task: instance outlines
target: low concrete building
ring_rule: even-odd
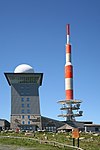
[[[0,119],[0,132],[2,130],[6,130],[10,129],[10,124],[7,120],[3,119]]]
[[[44,130],[50,132],[56,132],[58,128],[66,124],[65,123],[65,122],[60,121],[53,119],[42,116],[41,115],[41,120],[42,130]]]
[[[84,124],[85,132],[93,132],[97,133],[100,132],[100,124]]]
[[[70,131],[74,128],[78,128],[80,131],[84,131],[84,123],[83,122],[73,121],[60,121],[53,119],[42,116],[41,117],[41,122],[42,128],[43,130],[53,132],[51,131],[55,132],[59,130]]]

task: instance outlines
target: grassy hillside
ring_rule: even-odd
[[[8,133],[1,132],[0,135],[0,144],[14,145],[26,147],[32,147],[38,150],[54,150],[63,149],[68,150],[72,150],[73,148],[66,147],[62,146],[58,146],[60,145],[55,142],[57,142],[65,144],[72,145],[73,141],[71,133],[48,133],[38,132],[29,134],[25,136],[25,133],[17,133],[11,132],[13,133],[6,132]],[[84,149],[85,150],[100,150],[100,136],[99,134],[85,133],[81,133],[80,136],[80,147]],[[77,138],[75,141],[76,147],[77,145]],[[47,141],[52,141],[49,143],[45,142]]]

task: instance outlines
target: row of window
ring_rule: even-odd
[[[56,127],[54,126],[50,126],[52,127],[46,127],[46,131],[50,131],[48,132],[52,131],[50,132],[56,131]]]
[[[25,124],[25,121],[22,121],[22,124]],[[30,121],[28,121],[28,126],[30,123]]]
[[[25,104],[22,103],[22,108],[26,107],[25,106]],[[26,105],[29,109],[30,108],[30,104],[28,104]]]
[[[26,118],[24,117],[26,116],[22,115],[22,119]],[[30,115],[28,115],[27,118],[30,119]]]
[[[21,94],[21,96],[27,95],[28,97],[30,94],[30,92],[23,92],[23,91],[19,94]]]
[[[30,88],[28,85],[26,86],[20,86],[20,89],[25,89],[29,90]]]
[[[21,101],[24,102],[25,100],[24,96],[23,98],[22,96]],[[29,96],[27,99],[26,97],[26,101],[30,101],[30,100]]]
[[[24,76],[20,77],[12,77],[10,78],[14,81],[13,82],[17,81],[18,82],[19,80],[19,83],[37,83],[37,82],[39,78],[40,77],[29,77],[31,76],[27,77],[22,77]]]
[[[22,114],[25,113],[25,111],[23,108],[21,112]],[[29,113],[30,113],[30,109],[26,109],[28,110],[26,112]]]
[[[25,125],[23,126],[21,126],[21,130],[35,130],[35,129],[31,124],[30,126],[28,125],[29,126]]]

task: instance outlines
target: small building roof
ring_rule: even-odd
[[[64,125],[57,129],[60,130],[69,130],[73,129],[73,127],[67,124]]]

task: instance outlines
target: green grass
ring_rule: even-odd
[[[12,132],[14,133],[0,133],[0,136],[8,136],[19,137],[23,137],[19,139],[17,137],[16,139],[7,137],[5,138],[0,138],[0,144],[4,144],[21,146],[26,147],[34,147],[40,150],[53,150],[51,149],[56,150],[61,150],[59,149],[66,150],[71,150],[74,148],[67,148],[69,147],[63,148],[55,147],[55,146],[47,144],[43,144],[43,143],[41,144],[37,141],[33,140],[35,139],[45,141],[47,137],[48,142],[49,141],[53,141],[65,144],[72,145],[72,137],[71,133],[46,133],[40,132],[32,133],[32,135],[25,138],[25,133],[19,133],[19,134]],[[85,150],[100,150],[100,135],[96,136],[95,134],[85,133],[81,133],[80,136],[80,147],[84,149]],[[75,141],[76,147],[77,145],[77,138]],[[29,139],[29,137],[31,138],[33,139]]]
[[[23,138],[23,137],[19,139],[17,138],[3,137],[5,138],[0,138],[0,144],[7,145],[14,145],[23,147],[27,147],[32,148],[32,147],[38,150],[64,150],[62,149],[68,150],[72,150],[72,148],[61,148],[57,147],[47,144],[41,144],[37,141],[31,139],[31,140],[27,138]],[[38,135],[36,138],[37,140]],[[11,134],[10,135],[11,137]]]
[[[95,134],[86,133],[88,134],[81,134],[81,137],[86,137],[82,140],[80,140],[80,148],[81,146],[84,150],[88,150],[86,149],[91,150],[100,150],[100,135],[96,136]]]

